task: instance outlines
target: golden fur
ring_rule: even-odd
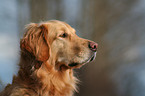
[[[37,24],[35,23],[30,23],[26,28],[26,32],[21,40],[20,44],[21,52],[20,62],[19,64],[20,68],[17,75],[13,77],[13,81],[12,84],[8,84],[4,90],[0,93],[0,96],[72,96],[74,91],[76,91],[76,85],[78,81],[74,76],[73,73],[73,69],[81,67],[84,64],[90,61],[95,57],[96,49],[93,52],[88,46],[91,41],[79,37],[75,34],[75,30],[70,26],[64,22],[59,21],[55,20],[50,20],[52,21],[42,22]]]

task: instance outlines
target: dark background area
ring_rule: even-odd
[[[50,20],[55,19],[65,21],[77,30],[77,34],[81,37],[92,40],[98,43],[99,45],[97,56],[95,60],[79,69],[76,69],[77,77],[82,81],[79,86],[79,93],[76,93],[75,96],[145,96],[145,33],[145,0],[0,0],[0,89],[2,89],[7,83],[11,83],[12,78],[13,74],[16,74],[18,69],[17,65],[19,61],[19,41],[23,34],[25,25],[31,22],[37,22]]]

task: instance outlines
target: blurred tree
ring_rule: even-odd
[[[63,2],[60,0],[36,0],[38,1],[34,0],[30,0],[30,18],[31,16],[30,20],[33,22],[37,22],[44,21],[51,19],[59,19],[59,20],[63,18],[64,11],[62,11],[63,9]]]
[[[48,8],[47,5],[48,7],[48,0],[36,0],[38,1],[34,0],[30,0],[30,20],[33,22],[40,22],[41,19],[42,21],[47,19],[48,17],[48,10],[47,12]]]
[[[82,24],[81,23],[82,28],[81,31],[84,32],[82,35],[87,38],[92,39],[97,42],[99,43],[99,47],[97,57],[94,63],[95,64],[90,64],[86,67],[82,68],[81,72],[82,76],[81,76],[83,83],[80,89],[81,89],[80,92],[79,96],[132,96],[133,92],[134,91],[130,91],[135,89],[128,87],[133,85],[132,84],[136,77],[132,74],[130,72],[134,73],[137,70],[133,69],[135,70],[128,69],[129,62],[124,58],[125,54],[128,50],[129,47],[137,43],[131,41],[135,41],[137,31],[134,31],[136,27],[134,27],[139,25],[134,23],[137,22],[142,22],[137,20],[138,16],[136,17],[136,13],[132,11],[134,8],[139,7],[134,5],[137,4],[141,1],[133,0],[121,0],[117,1],[113,0],[92,0],[88,1],[86,0],[82,0],[82,15],[80,15],[80,17]],[[126,76],[129,76],[128,79],[124,77],[125,75],[124,70],[126,73]],[[136,18],[133,19],[129,18],[128,17],[128,16],[133,17],[133,16]],[[117,81],[118,77],[119,78],[123,81],[122,82],[119,80],[120,82]],[[125,26],[121,27],[123,26],[119,23],[122,23],[122,21]],[[136,96],[143,96],[143,92],[141,95],[133,95]],[[117,73],[118,69],[122,73]],[[121,66],[124,66],[124,68],[120,69],[117,68],[123,67]],[[121,84],[124,83],[128,84],[127,85],[123,85]],[[132,64],[131,68],[135,68]],[[133,26],[129,28],[128,30],[128,26]],[[144,28],[140,27],[141,29],[145,30]],[[127,71],[125,70],[131,70],[128,72],[126,72]],[[141,85],[139,90],[142,89]],[[144,20],[143,16],[141,20]],[[122,85],[122,86],[118,88],[118,86]],[[132,15],[129,14],[133,12]],[[140,13],[140,15],[144,15],[142,14]],[[132,23],[131,22],[127,21],[132,21]],[[119,77],[120,75],[122,78]],[[133,22],[134,25],[132,25]],[[136,84],[137,86],[137,84],[138,80]],[[118,84],[115,83],[118,82]],[[115,77],[114,75],[115,72]],[[124,90],[129,90],[127,91]]]

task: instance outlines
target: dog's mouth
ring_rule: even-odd
[[[76,67],[76,68],[81,66],[94,60],[96,56],[96,51],[89,59],[81,63],[74,63],[74,62],[67,65],[70,67]]]

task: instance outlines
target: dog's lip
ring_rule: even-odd
[[[67,65],[70,67],[74,67],[79,65],[83,65],[94,60],[96,56],[96,53],[98,52],[94,52],[94,53],[89,59],[82,63],[72,63]]]
[[[87,60],[85,64],[94,60],[96,56],[96,53],[98,52],[94,52],[92,56]]]
[[[93,61],[94,60],[96,56],[96,51],[90,59],[89,62]]]
[[[70,63],[72,64],[68,64],[68,66],[73,67],[78,65],[80,63]]]

